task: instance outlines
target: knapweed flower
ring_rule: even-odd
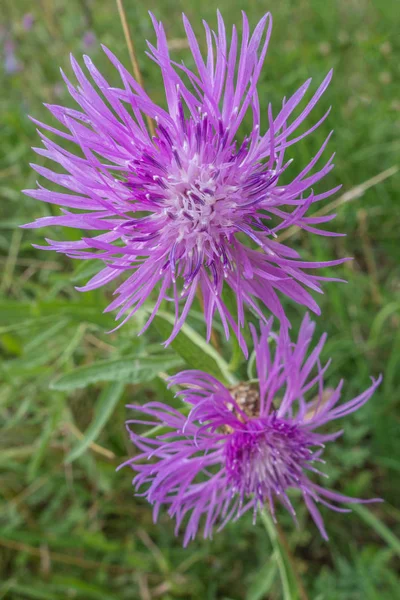
[[[296,251],[275,241],[279,231],[292,225],[323,235],[334,235],[315,226],[330,220],[333,216],[309,217],[306,213],[311,204],[331,196],[338,188],[315,194],[313,187],[333,168],[332,157],[320,169],[315,169],[329,139],[299,174],[291,176],[285,153],[291,146],[315,130],[328,113],[300,134],[296,132],[314,108],[331,80],[330,71],[307,104],[294,116],[310,84],[310,78],[273,113],[271,105],[262,111],[266,116],[265,134],[261,132],[261,114],[257,85],[269,42],[272,22],[269,14],[263,16],[251,35],[247,19],[244,14],[241,41],[234,27],[228,44],[224,21],[218,12],[218,31],[213,33],[205,22],[206,56],[202,55],[198,42],[186,16],[183,20],[196,71],[171,60],[163,26],[152,17],[157,39],[156,48],[149,43],[149,57],[160,67],[165,89],[167,110],[155,104],[111,52],[103,49],[120,75],[122,88],[111,87],[86,55],[84,60],[91,82],[73,57],[72,67],[79,84],[77,88],[63,75],[70,94],[79,106],[79,110],[53,105],[46,105],[65,130],[35,121],[40,127],[76,145],[76,154],[57,144],[41,132],[44,147],[36,152],[61,166],[67,173],[61,174],[43,166],[32,165],[38,173],[60,187],[56,191],[42,187],[25,192],[36,199],[61,206],[61,215],[41,218],[25,227],[62,226],[76,228],[89,232],[79,241],[56,241],[48,239],[45,247],[78,259],[100,258],[106,266],[80,290],[92,290],[125,276],[107,310],[118,309],[117,318],[128,319],[156,292],[154,309],[146,326],[150,323],[164,298],[174,303],[176,319],[169,341],[178,333],[199,289],[209,336],[215,314],[219,312],[227,337],[230,326],[239,338],[244,322],[244,306],[248,305],[263,319],[263,306],[288,325],[277,291],[318,313],[318,306],[307,289],[321,292],[320,282],[324,277],[311,274],[307,270],[340,263],[339,259],[324,263],[302,261]],[[237,305],[233,315],[221,297],[224,284],[233,290]],[[238,130],[247,114],[251,115],[252,125],[247,135],[241,138]],[[145,116],[152,119],[156,133],[152,136],[146,125]]]
[[[83,45],[86,50],[87,50],[93,47],[96,42],[96,37],[93,31],[89,30],[87,31],[86,31],[83,37]]]
[[[4,69],[6,73],[12,75],[21,71],[22,69],[22,64],[18,59],[15,53],[15,44],[13,40],[9,38],[7,38],[4,43]]]
[[[366,403],[380,382],[380,377],[366,391],[346,403],[339,405],[342,382],[334,389],[324,388],[324,375],[329,363],[322,368],[319,357],[325,341],[325,335],[309,353],[314,327],[307,314],[301,326],[296,344],[291,342],[285,329],[272,342],[275,347],[272,354],[268,342],[271,335],[272,319],[262,326],[259,340],[252,328],[255,347],[258,384],[244,383],[228,389],[213,377],[201,371],[184,371],[170,379],[170,384],[184,387],[179,393],[190,410],[188,417],[166,404],[158,402],[128,407],[145,416],[126,422],[131,439],[140,452],[121,466],[130,466],[136,473],[132,483],[153,506],[155,520],[162,506],[166,507],[170,516],[176,519],[176,533],[185,522],[184,545],[196,536],[202,518],[205,537],[211,537],[215,525],[220,529],[229,521],[236,519],[251,509],[255,519],[258,511],[264,507],[275,517],[275,503],[280,501],[296,520],[296,513],[290,498],[290,490],[298,490],[322,536],[328,538],[317,503],[340,512],[348,512],[347,508],[338,507],[335,503],[367,502],[326,489],[314,481],[315,476],[323,475],[319,469],[325,444],[338,438],[343,431],[324,433],[318,431],[321,426],[354,412]],[[138,424],[167,427],[154,439],[134,431]]]
[[[32,13],[25,13],[23,16],[22,21],[22,25],[23,29],[27,32],[31,30],[34,24],[35,20],[35,19]]]

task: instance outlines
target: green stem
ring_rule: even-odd
[[[308,597],[300,577],[297,572],[294,560],[289,548],[285,535],[278,525],[274,523],[269,513],[264,509],[261,513],[261,519],[269,536],[274,553],[276,557],[282,585],[283,596],[284,600],[308,600]]]

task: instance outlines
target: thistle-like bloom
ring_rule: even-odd
[[[23,15],[22,22],[22,26],[25,31],[28,32],[32,29],[33,25],[34,25],[35,19],[32,13],[26,13]]]
[[[272,355],[268,343],[271,334],[271,320],[262,326],[259,341],[253,328],[258,378],[258,385],[243,383],[229,389],[211,376],[201,371],[185,371],[171,378],[170,384],[185,387],[178,393],[191,410],[187,417],[168,405],[158,402],[128,407],[146,416],[126,422],[131,439],[140,452],[121,466],[129,465],[136,473],[132,483],[154,507],[154,516],[156,520],[161,506],[167,507],[169,515],[176,519],[176,533],[184,521],[186,525],[184,545],[194,538],[203,519],[204,537],[211,537],[215,525],[220,529],[229,521],[236,519],[251,509],[255,520],[258,511],[265,506],[275,520],[275,502],[281,502],[296,521],[296,513],[289,496],[290,490],[298,490],[322,536],[328,539],[317,503],[340,512],[349,512],[347,508],[338,507],[335,503],[372,502],[348,497],[325,488],[313,481],[317,475],[325,475],[317,468],[325,462],[321,458],[326,443],[337,439],[343,431],[324,433],[317,431],[321,426],[354,412],[366,403],[380,382],[380,376],[366,391],[346,403],[338,405],[341,394],[342,382],[334,389],[324,388],[323,378],[329,362],[322,369],[319,357],[325,341],[325,334],[309,353],[314,326],[307,314],[301,326],[297,342],[291,343],[284,328],[274,341],[276,347]],[[167,427],[169,431],[154,438],[143,436],[131,429],[131,424]]]
[[[155,306],[146,326],[151,322],[164,298],[175,303],[176,322],[168,342],[179,332],[199,288],[209,337],[215,313],[220,314],[227,337],[231,326],[245,350],[240,331],[244,324],[244,306],[248,305],[263,319],[263,306],[288,325],[277,291],[318,313],[318,306],[306,288],[321,292],[320,282],[324,277],[311,274],[307,270],[342,262],[303,262],[296,251],[277,242],[275,238],[282,229],[295,225],[312,233],[335,235],[315,227],[335,216],[311,217],[305,215],[311,204],[331,196],[338,188],[316,194],[312,188],[333,168],[332,157],[320,169],[314,170],[329,139],[301,172],[294,176],[285,157],[286,150],[316,129],[328,113],[301,134],[295,134],[315,106],[330,82],[331,71],[300,113],[293,117],[310,85],[310,78],[273,113],[272,106],[263,109],[267,123],[265,134],[261,132],[261,116],[257,85],[270,38],[272,21],[269,14],[264,16],[251,34],[244,14],[241,42],[234,27],[229,44],[222,16],[218,12],[218,31],[214,34],[205,22],[206,54],[204,59],[191,26],[184,15],[183,20],[196,71],[171,60],[163,26],[152,17],[157,39],[157,46],[149,45],[149,56],[159,66],[164,82],[167,110],[155,104],[110,51],[103,49],[120,75],[122,88],[111,87],[86,55],[84,60],[91,82],[74,58],[70,60],[79,85],[76,89],[63,73],[70,94],[79,106],[79,110],[53,105],[46,106],[65,129],[60,129],[35,121],[40,127],[76,145],[76,154],[64,148],[40,133],[45,147],[35,152],[61,166],[65,175],[37,165],[32,166],[39,174],[67,191],[39,188],[25,192],[36,199],[63,207],[61,215],[41,218],[25,227],[64,226],[85,230],[89,233],[79,241],[56,241],[48,239],[45,247],[78,259],[100,258],[106,266],[80,290],[93,290],[125,275],[124,280],[115,291],[117,297],[106,310],[118,309],[117,318],[129,319],[155,290]],[[224,283],[233,291],[237,302],[237,311],[230,312],[222,297]],[[252,127],[246,137],[240,137],[238,130],[248,112],[252,115]],[[144,117],[153,119],[155,135],[149,134]]]

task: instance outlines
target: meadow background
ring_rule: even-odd
[[[74,230],[23,231],[17,226],[56,210],[21,194],[20,189],[34,187],[36,176],[28,164],[40,160],[30,148],[41,144],[28,114],[50,120],[41,103],[71,104],[58,71],[60,66],[70,74],[68,53],[88,54],[114,85],[119,81],[99,46],[104,42],[128,66],[129,59],[115,2],[111,0],[2,0],[0,34],[0,120],[1,124],[0,175],[1,218],[0,223],[0,599],[165,600],[254,600],[283,598],[274,553],[261,522],[253,527],[250,515],[227,527],[210,542],[199,538],[185,550],[173,533],[173,524],[165,515],[153,526],[150,506],[132,493],[130,470],[115,473],[115,467],[132,452],[124,429],[125,403],[168,396],[161,373],[207,358],[193,344],[192,331],[204,332],[199,306],[189,317],[190,332],[165,353],[160,344],[168,324],[160,318],[144,337],[136,337],[143,315],[112,335],[113,315],[102,315],[112,290],[80,294],[74,290],[98,268],[97,263],[80,263],[31,248],[45,237],[76,239]],[[336,168],[325,185],[344,184],[334,227],[347,233],[347,238],[320,238],[294,232],[286,242],[300,248],[306,260],[354,256],[355,260],[334,271],[349,284],[327,284],[317,328],[330,334],[324,357],[334,357],[327,384],[335,385],[341,376],[345,377],[344,400],[368,386],[370,376],[384,372],[384,382],[369,404],[344,422],[345,435],[326,452],[331,485],[346,494],[364,497],[381,496],[386,502],[344,516],[323,510],[331,540],[327,545],[300,506],[298,530],[283,510],[278,514],[305,589],[297,593],[300,600],[394,600],[400,587],[396,569],[400,550],[399,470],[400,306],[400,176],[394,167],[400,164],[400,15],[398,0],[282,0],[275,2],[252,0],[157,0],[124,0],[147,92],[157,101],[164,102],[158,69],[145,57],[146,39],[154,40],[148,8],[164,21],[174,57],[192,67],[179,14],[184,10],[200,35],[202,17],[215,27],[217,6],[229,24],[241,22],[240,9],[245,9],[253,26],[268,8],[273,12],[275,30],[259,87],[261,107],[276,106],[311,75],[314,90],[332,65],[335,69],[334,80],[314,114],[314,122],[331,103],[334,109],[326,122],[296,148],[294,171],[299,172],[332,128],[336,129],[329,148],[337,151]],[[233,368],[246,379],[246,366],[234,345],[222,343],[222,352]],[[303,312],[288,305],[295,330]]]

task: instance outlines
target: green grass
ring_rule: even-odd
[[[154,526],[149,506],[132,494],[130,471],[114,472],[130,451],[124,429],[125,403],[163,397],[172,401],[163,381],[147,369],[145,355],[155,353],[167,371],[195,354],[190,334],[168,352],[161,352],[160,340],[166,324],[161,322],[142,338],[135,337],[143,315],[114,334],[105,333],[113,326],[113,315],[102,314],[112,290],[80,294],[74,290],[95,267],[31,248],[50,232],[17,230],[18,225],[56,210],[22,195],[20,189],[34,186],[35,176],[28,163],[37,160],[30,147],[40,145],[34,126],[26,116],[46,117],[42,102],[70,103],[60,81],[59,66],[70,73],[68,54],[82,55],[84,31],[94,30],[98,42],[87,52],[114,84],[118,80],[97,43],[105,43],[129,66],[129,59],[114,1],[44,0],[37,2],[2,0],[1,51],[6,36],[13,37],[22,70],[12,75],[0,72],[2,137],[0,172],[1,219],[0,342],[0,600],[129,599],[247,600],[283,598],[276,544],[271,546],[261,520],[254,527],[249,517],[229,526],[212,541],[197,540],[185,551],[165,514]],[[327,384],[346,378],[345,399],[367,387],[369,374],[384,373],[384,382],[370,404],[344,422],[345,435],[327,452],[331,485],[352,496],[382,496],[386,502],[345,516],[323,510],[331,543],[323,542],[301,506],[297,530],[282,510],[279,517],[310,600],[394,600],[398,589],[395,558],[399,548],[399,456],[400,250],[398,245],[400,177],[397,173],[339,208],[334,227],[347,233],[347,238],[327,239],[295,234],[290,240],[308,258],[325,259],[348,255],[356,259],[334,272],[350,283],[327,285],[317,329],[330,333],[325,355],[334,358]],[[332,128],[336,130],[329,147],[337,151],[336,168],[326,184],[342,183],[345,192],[400,162],[399,36],[400,16],[396,0],[283,0],[276,2],[225,0],[214,2],[158,0],[124,0],[146,88],[155,100],[164,103],[158,71],[144,55],[146,38],[153,40],[148,8],[164,21],[169,37],[179,42],[184,36],[179,14],[184,9],[200,35],[202,17],[214,24],[217,5],[229,24],[240,21],[240,8],[245,8],[253,26],[266,9],[273,9],[274,23],[272,41],[260,85],[260,102],[265,111],[269,100],[274,107],[310,75],[315,89],[331,65],[335,70],[334,80],[314,116],[316,120],[331,103],[334,108],[327,122],[295,150],[295,168],[300,171]],[[227,363],[233,358],[238,376],[246,377],[246,366],[227,343],[222,352]],[[29,9],[36,18],[30,32],[24,32],[20,20]],[[176,59],[192,64],[187,48],[173,50]],[[195,311],[188,325],[201,333],[201,319]],[[303,312],[288,306],[296,328]],[[50,235],[74,239],[75,231],[54,231]],[[128,357],[134,356],[136,367],[126,368]],[[208,365],[211,356],[206,353],[201,357]]]

